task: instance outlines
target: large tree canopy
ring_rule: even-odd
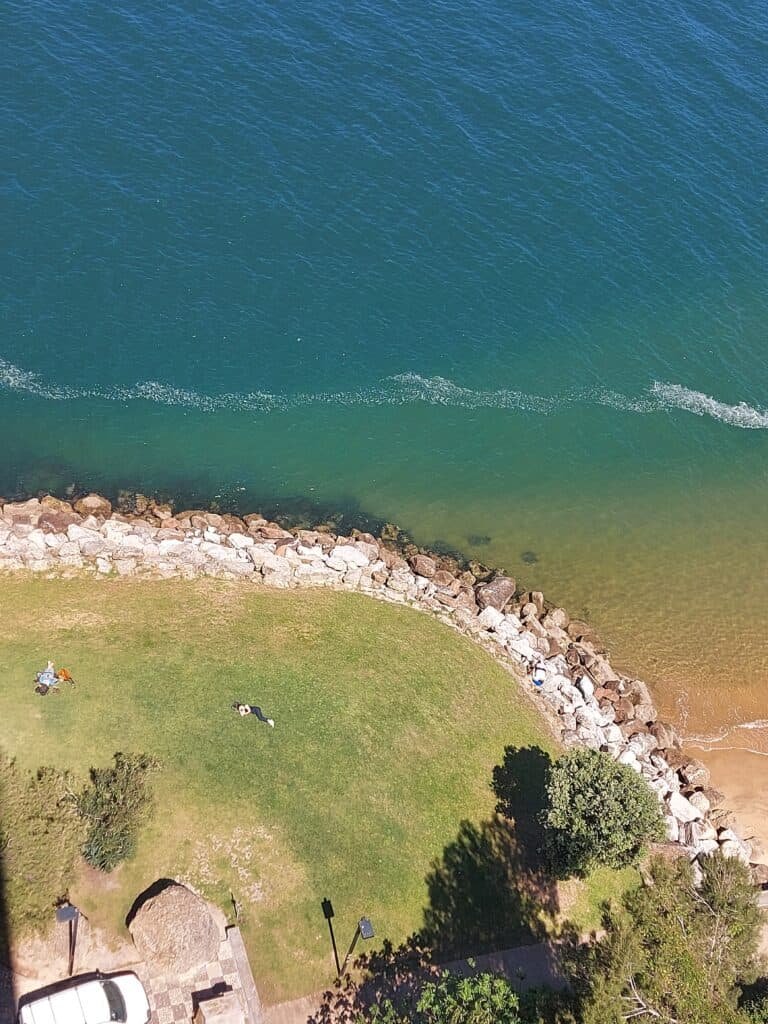
[[[547,780],[548,806],[542,817],[548,854],[553,868],[562,876],[587,874],[591,868],[600,865],[619,868],[636,861],[646,842],[663,837],[663,821],[657,796],[634,770],[613,760],[609,755],[589,749],[573,749],[560,758],[550,767]]]
[[[704,859],[702,885],[695,887],[692,866],[682,857],[671,864],[658,857],[651,862],[646,883],[626,895],[623,908],[606,913],[604,937],[575,959],[575,987],[580,996],[582,1024],[618,1024],[631,1020],[652,1021],[664,1024],[735,1024],[749,1019],[737,1008],[741,982],[754,980],[761,965],[757,953],[761,916],[755,900],[749,869],[738,861],[717,855]]]

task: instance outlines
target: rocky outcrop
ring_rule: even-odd
[[[141,495],[132,496],[135,513],[113,512],[108,500],[92,493],[72,505],[54,498],[3,504],[0,519],[0,572],[30,571],[44,575],[91,574],[98,576],[215,577],[246,580],[278,588],[311,586],[353,590],[430,612],[491,650],[523,683],[556,727],[563,743],[602,750],[640,774],[657,794],[664,813],[669,840],[681,845],[692,859],[717,849],[750,862],[750,845],[739,837],[705,766],[683,752],[673,727],[660,721],[646,685],[615,670],[593,629],[585,622],[570,619],[565,609],[548,605],[542,592],[519,591],[515,581],[473,562],[463,571],[456,559],[397,547],[399,532],[390,527],[384,540],[356,531],[349,537],[318,530],[289,531],[257,514],[240,517],[201,510],[176,511]]]

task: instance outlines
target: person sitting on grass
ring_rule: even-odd
[[[234,703],[231,707],[235,710],[242,716],[253,715],[260,721],[274,728],[274,720],[266,717],[263,713],[261,708],[257,706],[241,703]]]

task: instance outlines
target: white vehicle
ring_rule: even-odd
[[[17,1024],[110,1024],[115,1021],[124,1024],[147,1024],[150,1018],[150,1009],[146,993],[138,977],[132,971],[108,976],[87,975],[72,979],[30,994],[21,999]]]

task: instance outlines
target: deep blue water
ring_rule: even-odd
[[[595,0],[540,3],[266,3],[238,0],[92,4],[10,0],[0,11],[3,127],[0,359],[0,494],[54,487],[134,487],[247,505],[301,497],[403,522],[421,539],[472,549],[474,536],[492,538],[479,552],[520,570],[522,549],[539,558],[524,571],[620,630],[619,608],[634,603],[633,631],[650,630],[652,597],[674,563],[677,587],[698,589],[701,565],[715,566],[724,593],[767,554],[762,515],[768,489],[767,210],[768,7],[750,0],[620,4]],[[768,619],[768,585],[753,598]]]
[[[764,4],[659,4],[553,3],[311,4],[187,3],[178,4],[12,3],[3,6],[4,217],[2,357],[51,384],[110,389],[149,379],[202,393],[354,391],[394,374],[439,375],[470,389],[558,393],[566,387],[611,386],[635,398],[655,379],[758,406],[765,398],[766,230],[766,110],[768,11]]]

